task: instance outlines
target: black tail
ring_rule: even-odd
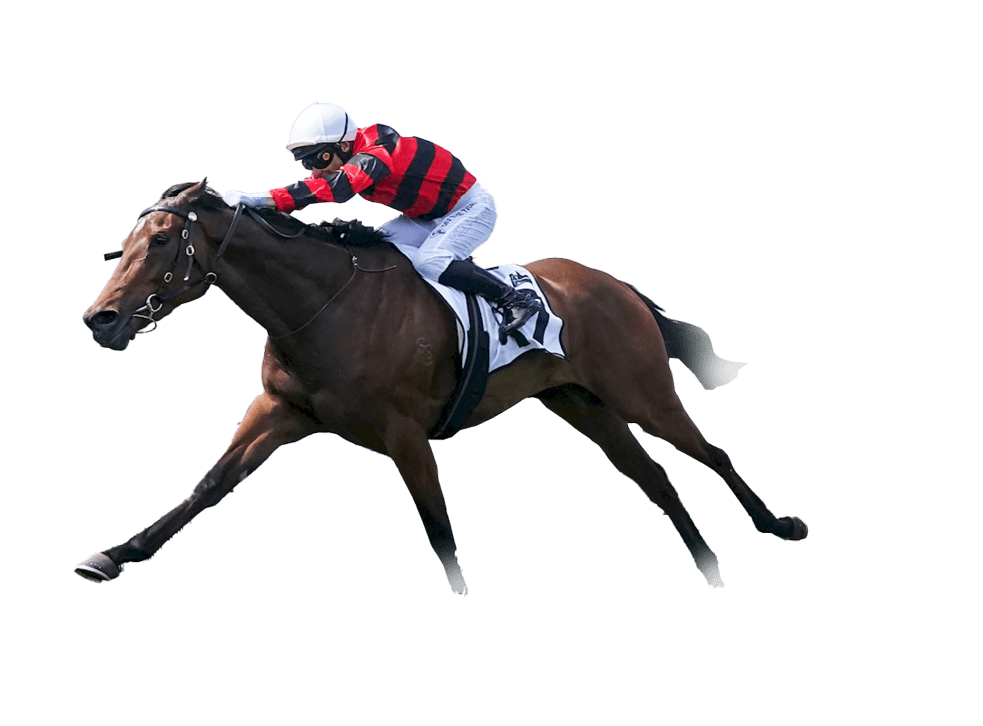
[[[695,325],[671,319],[665,316],[661,308],[631,285],[625,283],[647,306],[655,318],[664,339],[669,356],[678,359],[693,372],[705,389],[710,390],[730,382],[736,378],[739,370],[746,364],[727,361],[717,356],[707,333]]]

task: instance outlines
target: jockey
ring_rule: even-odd
[[[286,187],[255,195],[230,190],[224,197],[227,204],[274,208],[288,213],[316,202],[344,202],[356,195],[398,210],[402,214],[381,227],[392,242],[409,256],[416,270],[426,278],[466,292],[482,295],[503,312],[502,333],[513,333],[543,308],[540,300],[531,291],[515,289],[474,264],[469,257],[491,234],[497,218],[494,200],[454,156],[441,147],[418,137],[404,137],[388,126],[379,124],[359,129],[343,109],[333,104],[314,103],[302,111],[291,127],[287,148],[312,174],[309,178]]]

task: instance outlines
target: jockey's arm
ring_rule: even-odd
[[[379,180],[391,173],[389,165],[375,153],[358,153],[336,171],[322,177],[312,176],[304,180],[283,188],[270,190],[270,196],[279,211],[290,212],[318,202],[346,202],[357,194],[369,188]]]

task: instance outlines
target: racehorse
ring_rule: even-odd
[[[383,234],[352,222],[308,225],[276,212],[264,214],[229,206],[203,182],[171,186],[156,205],[144,211],[123,244],[120,264],[83,319],[100,346],[123,351],[138,332],[155,325],[177,307],[217,287],[268,332],[262,371],[263,392],[252,402],[227,451],[181,504],[125,543],[95,554],[76,568],[79,575],[100,582],[118,577],[124,564],[146,560],[201,511],[216,504],[281,446],[319,432],[332,432],[353,443],[392,457],[413,499],[454,592],[467,592],[429,439],[456,385],[458,358],[456,321],[443,303]],[[484,422],[532,396],[597,444],[619,471],[631,478],[670,518],[710,586],[722,586],[718,562],[682,504],[663,468],[652,460],[628,428],[632,422],[715,471],[725,481],[759,530],[791,541],[805,538],[809,530],[798,517],[775,517],[735,471],[727,454],[706,441],[685,411],[674,389],[668,358],[678,357],[708,389],[734,379],[740,366],[717,357],[704,330],[672,319],[634,288],[602,272],[562,259],[546,259],[528,265],[552,308],[563,321],[563,357],[533,350],[490,376],[484,396],[464,424],[467,428]]]

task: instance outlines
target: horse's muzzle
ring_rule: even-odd
[[[129,321],[122,319],[119,312],[114,310],[94,310],[90,309],[83,317],[84,324],[92,330],[94,340],[102,346],[115,350],[124,350],[132,339],[135,334],[130,328]]]

